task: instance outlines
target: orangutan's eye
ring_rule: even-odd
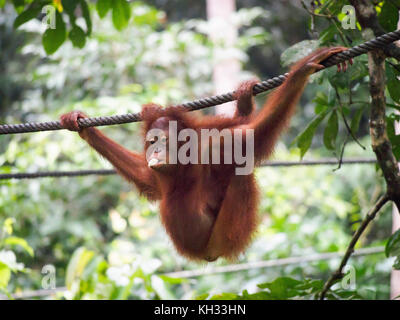
[[[151,143],[149,144],[153,144],[157,141],[157,137],[153,137],[149,142]]]

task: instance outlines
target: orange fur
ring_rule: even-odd
[[[138,154],[127,150],[106,137],[94,127],[80,130],[76,120],[86,116],[80,112],[73,112],[61,117],[61,123],[66,128],[77,131],[90,145],[111,162],[122,176],[137,186],[140,192],[151,200],[160,200],[161,221],[179,253],[191,259],[212,261],[221,256],[227,258],[235,258],[249,245],[257,226],[257,211],[259,195],[254,175],[235,175],[235,164],[200,164],[174,165],[172,171],[161,172],[148,168],[144,153]],[[237,110],[233,118],[219,116],[195,118],[180,107],[162,108],[154,104],[144,105],[141,116],[144,122],[144,136],[160,118],[177,121],[179,130],[190,128],[199,132],[205,128],[254,130],[255,144],[255,159],[257,163],[266,158],[273,152],[273,148],[280,134],[288,124],[310,75],[322,67],[319,63],[335,53],[346,50],[342,47],[318,50],[300,61],[292,67],[287,80],[271,94],[263,109],[255,117],[252,113],[254,108],[252,92],[255,80],[243,83],[234,94],[237,99]],[[223,144],[220,150],[222,155]]]

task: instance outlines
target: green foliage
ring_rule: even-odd
[[[34,254],[32,247],[30,247],[25,239],[16,236],[12,236],[13,232],[13,225],[15,221],[11,218],[7,218],[2,222],[0,232],[0,292],[7,294],[11,299],[11,297],[7,288],[11,279],[12,273],[23,272],[27,271],[22,263],[17,262],[16,255],[12,249],[16,247],[22,248],[26,252],[31,256],[35,255]]]
[[[125,28],[128,24],[131,17],[131,11],[129,3],[124,0],[116,0],[112,1],[112,20],[114,25],[117,30],[121,30]]]
[[[42,39],[43,46],[47,54],[52,54],[57,51],[57,50],[64,42],[66,38],[66,27],[62,17],[60,13],[56,12],[56,17],[55,24],[56,22],[56,27],[55,29],[49,28],[44,32]]]
[[[276,17],[259,7],[240,10],[234,18],[240,31],[237,45],[227,48],[224,43],[212,44],[207,37],[208,21],[184,18],[175,23],[163,12],[140,1],[66,1],[14,1],[16,16],[12,22],[22,38],[17,38],[15,29],[7,39],[0,30],[0,41],[20,49],[17,61],[10,61],[16,54],[2,49],[0,62],[5,72],[1,92],[21,92],[20,98],[4,103],[7,113],[4,122],[42,121],[57,118],[61,113],[80,108],[92,116],[139,112],[141,104],[151,101],[166,105],[213,94],[212,67],[219,57],[216,53],[231,54],[244,64],[243,69],[268,73],[277,70],[270,53],[288,48],[281,56],[282,65],[289,66],[318,46],[354,45],[363,41],[360,30],[341,30],[338,24],[320,17],[314,17],[314,33],[319,35],[317,40],[297,42],[300,34],[271,34],[258,23],[265,20],[276,29]],[[55,265],[58,285],[69,288],[57,298],[74,299],[251,299],[313,299],[321,289],[324,281],[337,265],[337,261],[325,261],[215,275],[187,280],[168,277],[162,274],[174,270],[189,270],[203,267],[178,257],[160,224],[157,207],[141,198],[120,178],[112,176],[69,179],[51,179],[16,181],[0,181],[0,218],[3,226],[0,247],[0,288],[4,293],[41,288],[41,267],[49,262]],[[356,227],[384,187],[381,175],[371,166],[351,166],[332,172],[333,167],[265,168],[256,170],[261,192],[260,218],[262,222],[254,242],[238,263],[308,255],[320,252],[343,251]],[[351,141],[345,144],[348,134],[342,115],[349,121],[352,132],[368,147],[367,115],[369,103],[367,58],[363,56],[357,58],[346,74],[339,74],[332,68],[314,76],[301,102],[289,134],[297,137],[297,150],[286,150],[282,144],[276,149],[276,159],[297,159],[308,154],[311,158],[339,156],[338,146],[346,145],[345,156],[373,157],[371,149],[363,150]],[[0,173],[48,170],[72,170],[104,167],[108,165],[82,142],[76,134],[62,131],[0,137]],[[352,259],[357,275],[357,292],[345,289],[338,282],[327,299],[388,298],[390,264],[381,254]],[[385,211],[360,242],[360,246],[382,245],[390,235],[390,209]],[[137,124],[101,129],[131,150],[141,150]],[[388,106],[398,110],[399,95],[398,69],[391,60],[386,69],[388,81]],[[38,18],[45,3],[57,8],[56,27],[41,34]],[[316,13],[336,15],[341,20],[341,8],[347,1],[324,0]],[[398,116],[388,113],[388,133],[398,157],[400,142],[394,132],[394,123]],[[398,257],[398,242],[395,234],[387,243],[386,254]],[[384,0],[380,19],[389,14]],[[388,28],[394,27],[392,18],[386,22]],[[46,52],[51,58],[42,53],[41,37]],[[285,25],[294,22],[284,17]],[[241,77],[254,76],[247,71]],[[227,261],[219,261],[215,265],[225,265]],[[25,265],[33,268],[28,274]],[[29,88],[21,79],[29,82]],[[302,26],[306,23],[299,17]]]
[[[390,256],[396,257],[396,260],[394,261],[393,268],[399,270],[400,270],[400,230],[397,230],[388,240],[386,244],[385,251],[385,253],[387,257],[392,257]]]
[[[400,135],[396,133],[395,124],[397,122],[400,120],[400,115],[393,113],[386,117],[386,118],[387,131],[388,137],[392,145],[392,151],[398,161],[400,158]]]
[[[72,256],[70,261],[67,267],[65,283],[66,283],[67,289],[71,290],[72,286],[75,281],[80,281],[85,268],[92,259],[95,253],[82,247],[76,250]]]
[[[26,240],[22,238],[16,237],[12,237],[10,236],[2,240],[2,245],[7,246],[13,247],[15,246],[23,248],[29,255],[33,257],[34,256],[34,252],[32,248],[31,248]]]
[[[398,69],[400,66],[398,66],[398,64],[396,69],[392,64],[388,63],[386,63],[386,68],[387,86],[390,96],[393,100],[394,102],[399,103],[400,103],[400,83],[398,79],[400,75],[400,71]]]
[[[39,2],[34,2],[29,5],[27,9],[20,13],[16,18],[14,22],[14,28],[17,28],[27,22],[37,17],[42,10],[42,6]]]
[[[86,177],[77,179],[10,181],[0,181],[0,212],[17,220],[17,232],[23,236],[35,251],[34,264],[27,254],[22,257],[24,263],[34,266],[32,273],[11,278],[8,286],[10,292],[41,288],[41,267],[51,262],[56,267],[57,285],[69,287],[64,296],[69,299],[98,298],[136,298],[140,299],[194,297],[197,287],[184,292],[183,280],[166,277],[160,274],[172,270],[179,264],[194,267],[175,253],[159,221],[157,208],[138,196],[133,188],[118,177]],[[168,104],[212,93],[212,45],[201,31],[205,27],[206,21],[194,21],[172,24],[160,31],[158,21],[165,14],[156,9],[136,2],[132,7],[133,12],[130,24],[123,32],[117,32],[112,26],[112,17],[101,19],[93,14],[93,32],[89,44],[79,50],[68,42],[50,58],[43,59],[38,35],[32,32],[28,45],[42,61],[41,65],[22,70],[21,77],[32,79],[36,87],[24,93],[24,114],[37,121],[46,117],[57,118],[60,114],[75,109],[82,109],[92,115],[138,112],[141,104],[151,101]],[[60,131],[0,138],[0,172],[39,170],[70,170],[89,167],[100,168],[108,165],[87,147],[75,134]],[[239,12],[245,34],[239,38],[240,48],[233,48],[245,62],[247,58],[242,49],[261,43],[262,35],[267,33],[251,26],[251,17],[258,17],[247,10]],[[117,141],[124,141],[126,148],[141,150],[138,125],[133,124],[116,128],[103,128],[105,132]],[[6,122],[23,122],[18,113],[12,112]],[[155,275],[151,268],[153,264],[161,265],[159,275]],[[31,20],[29,30],[40,29],[40,24]],[[115,239],[123,240],[124,248],[120,253]],[[142,271],[135,275],[137,267],[130,264],[137,262]],[[81,18],[79,25],[84,30],[84,22]],[[136,256],[127,261],[129,254]],[[128,284],[132,275],[133,285]],[[128,269],[129,277],[123,276]],[[68,10],[64,4],[64,14]]]
[[[313,75],[311,81],[320,85],[320,90],[315,90],[315,97],[313,101],[315,105],[315,116],[300,132],[293,141],[300,150],[300,158],[304,157],[311,146],[315,136],[320,136],[323,145],[337,157],[343,152],[337,148],[341,145],[345,145],[346,136],[350,134],[349,129],[350,127],[352,137],[357,135],[367,110],[365,106],[369,103],[364,97],[368,95],[368,88],[366,80],[368,74],[367,61],[365,57],[360,57],[355,59],[354,63],[346,73],[338,73],[333,67]],[[361,34],[356,34],[351,30],[342,30],[338,37],[338,24],[331,24],[321,29],[319,40],[306,40],[298,43],[289,48],[282,54],[281,59],[284,65],[289,65],[301,58],[319,46],[347,45],[345,36],[353,38],[357,36],[357,41],[362,42]],[[332,1],[323,1],[321,7],[316,12],[340,15],[342,6]],[[392,80],[393,92],[397,92],[398,81],[389,70],[388,75]],[[343,123],[345,118],[347,123]]]
[[[92,29],[92,22],[88,5],[86,1],[84,0],[80,0],[80,6],[82,11],[82,15],[86,23],[86,29],[87,27],[86,35],[89,36],[91,35]],[[129,7],[128,5],[128,9],[129,11]]]
[[[43,46],[47,54],[51,55],[59,49],[66,39],[67,32],[70,39],[74,46],[81,48],[85,47],[86,38],[90,36],[92,32],[92,19],[91,14],[92,6],[85,0],[42,0],[22,1],[13,1],[14,7],[19,14],[14,21],[14,28],[18,28],[29,21],[38,18],[45,6],[53,6],[54,10],[47,11],[48,16],[43,19],[53,19],[52,14],[55,14],[55,28],[48,26],[42,37]],[[112,19],[114,26],[117,30],[122,30],[128,26],[131,16],[131,4],[126,0],[101,0],[96,2],[96,10],[100,17],[104,18],[109,10],[112,9]],[[86,31],[76,24],[76,20],[81,17],[83,18],[86,24]],[[66,17],[68,15],[69,25],[65,25]],[[76,10],[79,6],[80,10]]]
[[[82,48],[85,46],[86,40],[85,32],[78,26],[74,26],[72,30],[71,30],[69,34],[69,38],[75,47]]]
[[[285,66],[289,66],[302,58],[303,58],[309,54],[317,48],[320,44],[321,43],[317,40],[304,40],[292,46],[284,51],[281,56],[282,65]]]
[[[354,116],[351,121],[350,127],[353,134],[357,134],[358,131],[360,126],[361,119],[365,111],[363,107],[359,107],[355,112]]]
[[[325,145],[327,149],[334,150],[336,147],[336,141],[338,133],[339,125],[337,112],[336,110],[332,110],[326,127],[325,128],[323,140]]]
[[[385,249],[385,253],[387,257],[392,256],[396,256],[400,255],[400,230],[397,230],[388,240]]]
[[[100,18],[104,18],[108,12],[111,8],[112,6],[112,0],[98,0],[96,4],[96,9],[100,17]]]
[[[310,147],[317,128],[327,115],[330,112],[327,110],[320,112],[308,125],[304,130],[297,138],[297,145],[300,150],[300,158],[303,158],[306,153],[309,149]]]
[[[113,244],[116,250],[114,255],[107,260],[102,256],[95,253],[83,247],[77,249],[74,253],[67,267],[66,279],[66,283],[68,290],[65,294],[65,298],[70,299],[111,299],[124,300],[129,298],[152,299],[172,299],[173,295],[169,288],[169,283],[176,284],[181,284],[182,280],[155,275],[154,272],[159,268],[161,263],[157,259],[146,260],[136,255],[132,255],[132,252],[118,252],[118,247],[126,247],[127,243],[116,241]]]
[[[399,11],[397,6],[391,1],[384,1],[381,11],[378,18],[379,22],[384,29],[389,32],[390,31],[394,31],[397,29],[397,25],[399,18]]]
[[[284,300],[317,299],[323,287],[324,283],[322,280],[307,279],[299,280],[288,277],[280,277],[271,282],[260,284],[258,286],[261,290],[255,293],[250,294],[247,290],[243,290],[242,294],[224,293],[208,297],[212,300]],[[358,299],[362,298],[360,295],[353,291],[340,289],[335,289],[327,294],[327,299],[337,299],[339,298],[348,300],[353,299]],[[198,300],[203,300],[209,298],[203,294],[202,296],[197,297]]]
[[[323,285],[323,281],[314,281],[307,279],[304,280],[304,282],[296,280],[291,278],[285,277],[281,277],[272,282],[262,284],[258,285],[259,288],[269,290],[265,293],[268,297],[268,299],[284,299],[293,298],[297,296],[302,296],[312,294],[321,289]]]

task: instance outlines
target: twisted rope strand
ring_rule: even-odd
[[[400,39],[400,29],[383,35],[340,53],[334,55],[321,63],[326,67],[330,67],[337,64],[358,56],[375,49],[382,48],[392,42]],[[30,132],[58,130],[62,129],[60,121],[52,121],[48,122],[15,124],[10,124],[0,125],[0,134],[12,134]],[[108,117],[98,117],[81,119],[77,120],[81,128],[97,126],[112,125],[141,121],[140,114],[134,114],[131,113],[122,115],[116,115]],[[234,96],[234,92],[218,95],[184,103],[180,105],[190,111],[198,110],[209,107],[214,106],[235,100]],[[277,87],[281,85],[287,77],[288,73],[266,80],[254,85],[253,94],[257,95],[261,93]]]

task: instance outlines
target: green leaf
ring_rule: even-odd
[[[390,104],[391,103],[386,103],[386,106],[390,108],[392,108],[398,111],[400,111],[400,105]]]
[[[354,117],[353,117],[350,125],[351,131],[354,135],[355,134],[358,132],[361,119],[364,113],[365,109],[366,108],[360,107],[355,113]]]
[[[133,21],[135,25],[142,26],[146,25],[155,28],[158,23],[159,23],[160,19],[160,11],[153,7],[148,6],[144,7],[143,4],[142,4],[138,2],[134,2],[132,8],[133,6]],[[264,41],[266,36],[264,34],[264,38],[262,35],[257,35],[260,36]]]
[[[297,145],[300,149],[301,154],[301,158],[303,158],[305,154],[308,150],[310,147],[316,130],[319,125],[328,113],[328,111],[324,111],[320,113],[308,124],[308,125],[304,131],[296,138],[297,142]]]
[[[188,280],[187,279],[179,278],[175,278],[164,275],[159,275],[160,278],[165,282],[172,284],[180,284],[188,282]]]
[[[308,55],[318,47],[320,43],[318,40],[306,40],[299,42],[285,50],[281,55],[281,62],[283,66],[288,66],[294,63]]]
[[[234,300],[239,298],[239,296],[237,294],[233,293],[220,293],[222,294],[217,294],[210,297],[210,300]]]
[[[68,14],[70,21],[71,25],[74,26],[75,24],[76,17],[75,16],[75,11],[77,6],[79,2],[79,0],[62,0],[62,5],[64,9],[64,11]]]
[[[57,51],[57,50],[64,42],[66,38],[66,27],[61,15],[57,10],[56,15],[56,28],[54,29],[48,28],[43,35],[42,40],[43,45],[45,50],[48,55],[52,54]]]
[[[267,289],[275,288],[280,289],[280,287],[292,287],[301,284],[301,281],[288,277],[280,277],[278,278],[277,278],[273,281],[272,282],[264,283],[257,285],[259,288],[264,289],[269,288]]]
[[[331,12],[331,14],[336,15],[340,13],[341,12],[344,5],[347,4],[347,1],[343,0],[334,0],[332,1],[322,1],[322,3],[324,3]],[[320,11],[320,12],[324,12],[322,8],[323,8],[323,6],[322,4]]]
[[[110,0],[98,0],[96,4],[96,8],[100,18],[104,18],[105,16],[111,8],[112,1]]]
[[[128,24],[131,16],[131,8],[128,2],[124,0],[114,0],[113,2],[112,15],[112,20],[114,25],[117,30],[121,30],[125,28]]]
[[[96,256],[88,262],[84,269],[84,270],[82,273],[81,278],[85,280],[89,280],[97,271],[99,267],[100,264],[104,262],[104,260],[102,256]]]
[[[327,95],[325,93],[321,92],[317,92],[317,93],[312,101],[315,105],[315,110],[314,108],[315,114],[321,114],[319,113],[329,110],[327,109],[331,109],[330,106],[333,107],[334,105],[333,103],[328,101],[329,100]]]
[[[86,266],[90,262],[94,255],[94,251],[90,251],[83,247],[80,247],[74,252],[70,261],[67,267],[66,274],[66,278],[65,282],[68,289],[70,290],[75,280],[80,278],[82,275]]]
[[[321,290],[323,288],[324,284],[325,283],[321,280],[308,279],[304,279],[302,284],[297,285],[296,287],[297,289],[305,291],[305,293],[314,293]]]
[[[379,22],[383,28],[387,31],[393,31],[397,29],[397,23],[399,19],[399,15],[398,8],[390,1],[385,1],[385,2],[382,7],[381,11],[378,18]]]
[[[37,17],[41,11],[42,7],[42,5],[37,4],[39,3],[34,2],[24,11],[19,14],[16,18],[13,25],[15,29],[27,22]]]
[[[400,101],[400,82],[398,79],[399,75],[400,77],[400,72],[390,64],[386,62],[386,69],[387,85],[389,93],[391,97],[394,101],[399,103]]]
[[[331,25],[322,31],[320,33],[319,37],[319,41],[324,45],[333,41],[335,36],[338,32],[336,26],[333,24]]]
[[[65,11],[69,14],[74,12],[79,2],[79,0],[62,0],[62,5]]]
[[[325,147],[330,150],[334,150],[336,147],[336,140],[339,126],[338,117],[336,110],[333,110],[330,117],[329,117],[327,125],[324,131],[323,140]]]
[[[8,218],[4,221],[3,226],[3,230],[6,234],[11,235],[13,232],[13,228],[12,226],[15,221],[14,218]]]
[[[33,257],[34,256],[34,252],[32,248],[25,239],[17,237],[9,237],[5,239],[4,239],[3,243],[7,245],[14,246],[19,246],[25,250],[29,255]]]
[[[83,18],[85,19],[87,30],[86,34],[89,36],[91,35],[92,29],[92,23],[90,15],[90,11],[87,4],[85,0],[81,0],[80,2],[82,11]]]
[[[13,5],[17,12],[21,12],[21,9],[22,11],[25,5],[25,1],[23,0],[12,0]]]
[[[264,289],[269,289],[270,299],[288,299],[302,294],[301,293],[300,290],[296,287],[302,284],[302,282],[292,278],[286,277],[278,278],[272,282],[262,284],[258,285],[259,288]]]
[[[159,298],[163,300],[168,299],[173,299],[174,295],[173,294],[170,290],[166,284],[163,280],[163,279],[156,275],[152,275],[151,278],[151,286],[152,288],[156,293]]]
[[[206,300],[208,298],[209,294],[207,293],[203,294],[200,295],[195,297],[195,300]]]
[[[393,265],[393,268],[396,270],[400,270],[400,257],[398,256],[395,261]]]
[[[356,60],[358,61],[354,61],[353,65],[348,69],[346,73],[350,79],[351,81],[360,80],[361,80],[367,76],[368,76],[368,72],[367,63],[368,62],[360,61],[361,59]]]
[[[0,289],[5,289],[7,286],[11,277],[11,271],[9,267],[5,264],[1,262],[0,263]]]
[[[320,105],[322,107],[326,107],[329,103],[328,104],[328,99],[327,95],[323,92],[322,91],[318,91],[315,96],[313,100],[312,100],[316,105]]]
[[[85,46],[86,40],[86,35],[84,31],[78,26],[75,25],[72,29],[69,34],[69,37],[71,41],[75,47],[82,48]]]
[[[386,117],[387,129],[387,134],[390,141],[392,145],[392,149],[393,153],[398,161],[400,158],[400,135],[396,133],[395,126],[395,122],[400,120],[400,116],[397,114],[393,113]]]
[[[388,240],[385,247],[385,253],[387,257],[392,256],[399,256],[400,254],[400,229],[393,234],[392,235]]]

